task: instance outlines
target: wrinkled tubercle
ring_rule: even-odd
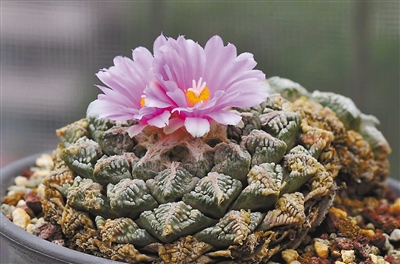
[[[309,226],[299,229],[299,232],[297,234],[296,239],[292,240],[285,244],[283,246],[280,250],[288,249],[293,248],[297,248],[302,242],[305,238],[309,232],[313,231],[315,228],[319,226],[326,217],[329,209],[332,205],[337,192],[337,187],[334,182],[330,190],[330,194],[325,196],[319,201],[316,200],[308,204],[305,204],[305,211],[310,210],[311,207],[314,206],[318,209],[315,213],[317,217],[313,219],[308,219]]]

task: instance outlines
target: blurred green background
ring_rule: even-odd
[[[131,50],[139,45],[152,49],[153,40],[162,32],[166,36],[176,37],[180,34],[197,41],[202,45],[213,35],[220,35],[225,42],[235,44],[239,53],[247,51],[253,53],[260,69],[269,77],[278,76],[289,78],[301,84],[309,90],[333,91],[352,98],[362,112],[374,115],[380,119],[383,132],[392,147],[391,162],[391,177],[399,178],[399,135],[400,92],[399,73],[400,50],[399,39],[399,1],[31,1],[1,1],[1,138],[0,167],[5,165],[20,157],[55,148],[57,141],[54,130],[84,116],[89,102],[95,99],[99,91],[94,85],[100,83],[94,75],[99,69],[111,67],[113,58],[117,55],[131,56]]]

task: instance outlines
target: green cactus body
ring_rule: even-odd
[[[336,186],[346,183],[350,194],[356,197],[366,192],[382,192],[381,182],[388,174],[387,156],[391,150],[379,129],[379,122],[373,117],[362,114],[348,98],[330,93],[315,92],[310,94],[303,86],[286,79],[274,77],[264,82],[272,94],[260,105],[246,109],[235,109],[243,118],[238,126],[213,124],[209,133],[199,138],[194,138],[184,130],[178,130],[171,134],[164,134],[162,130],[150,127],[131,139],[127,131],[132,122],[117,124],[110,120],[88,117],[57,130],[60,143],[54,154],[55,170],[45,179],[47,201],[43,205],[44,216],[61,226],[71,248],[108,258],[132,263],[141,262],[168,263],[207,263],[232,260],[239,263],[266,262],[284,248],[295,248],[307,234],[308,230],[321,222],[335,196]]]

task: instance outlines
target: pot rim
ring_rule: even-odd
[[[74,250],[55,244],[29,233],[11,222],[0,212],[0,237],[5,239],[8,243],[12,243],[25,248],[38,254],[45,256],[54,260],[61,261],[67,263],[101,263],[121,263],[121,262],[99,257]],[[36,158],[46,153],[51,153],[51,151],[47,151],[29,156],[18,160],[9,164],[2,168],[0,168],[0,194],[1,198],[6,194],[6,190],[4,187],[9,186],[13,181],[15,176],[19,175],[23,169],[34,166]],[[387,185],[395,192],[398,197],[400,197],[400,181],[388,177],[387,181]]]

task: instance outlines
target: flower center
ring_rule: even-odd
[[[206,82],[203,82],[201,77],[197,83],[194,79],[192,82],[192,87],[187,89],[188,90],[184,90],[188,103],[189,106],[191,107],[195,106],[198,102],[203,102],[209,99],[210,95],[210,91],[209,90],[206,86]]]
[[[145,95],[141,95],[140,108],[141,106],[141,108],[145,106],[145,98],[146,96]]]

